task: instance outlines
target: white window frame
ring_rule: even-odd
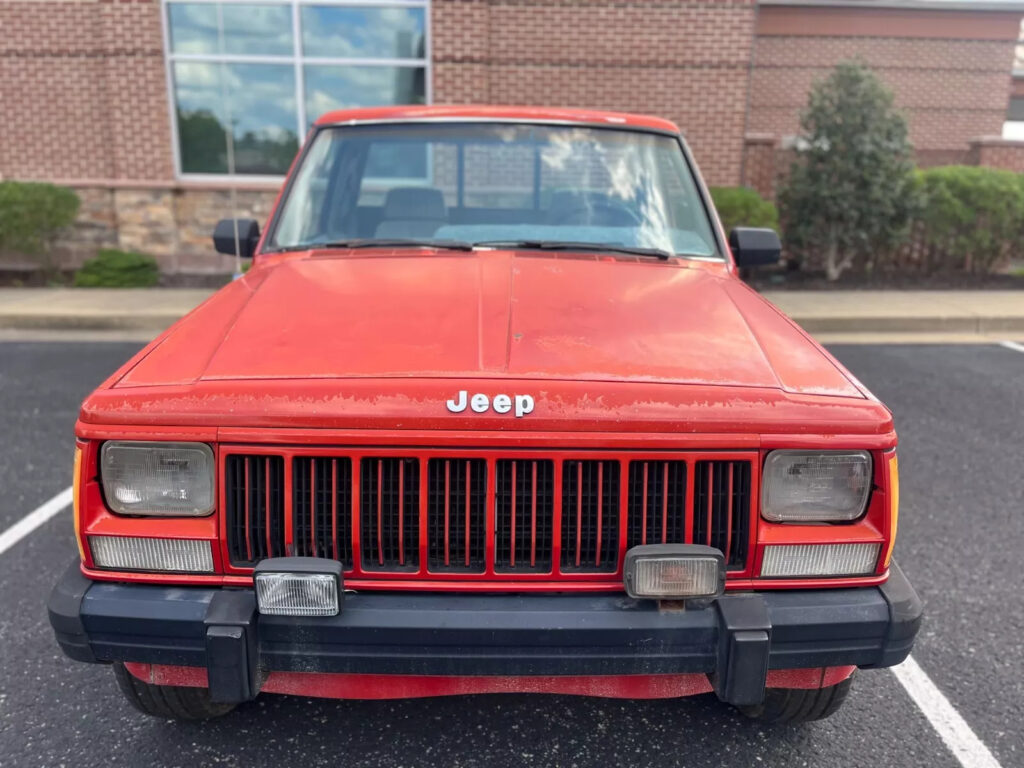
[[[432,51],[431,0],[161,0],[160,6],[163,40],[166,84],[175,178],[185,181],[269,183],[280,183],[285,175],[187,173],[182,171],[180,139],[177,120],[174,75],[174,62],[235,63],[292,65],[294,69],[296,105],[296,127],[300,149],[308,132],[303,69],[304,65],[407,67],[424,69],[425,103],[432,104]],[[344,58],[304,56],[302,49],[300,12],[303,6],[317,5],[383,8],[424,8],[425,34],[424,58]],[[182,4],[261,5],[291,6],[293,50],[290,55],[197,54],[174,53],[171,48],[171,40],[168,5]]]

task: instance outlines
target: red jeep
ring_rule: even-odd
[[[891,557],[897,523],[897,443],[890,412],[820,346],[737,278],[738,268],[777,261],[780,241],[772,230],[735,229],[727,240],[679,129],[663,119],[603,112],[429,106],[334,112],[316,122],[262,236],[255,220],[224,220],[213,235],[217,251],[255,258],[251,269],[148,345],[85,400],[76,426],[75,525],[81,555],[54,589],[48,608],[58,642],[72,659],[112,664],[122,692],[139,710],[164,717],[205,719],[265,692],[344,698],[384,698],[515,691],[618,697],[675,697],[710,692],[759,719],[795,721],[827,717],[846,697],[855,668],[891,667],[908,656],[920,623],[921,602]]]

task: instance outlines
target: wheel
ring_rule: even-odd
[[[121,691],[130,704],[142,713],[155,717],[178,720],[203,720],[215,718],[226,714],[235,708],[235,704],[215,703],[210,700],[208,688],[201,688],[157,685],[144,682],[133,676],[122,663],[115,662],[113,666],[115,677]]]
[[[738,707],[745,716],[765,722],[784,724],[798,724],[827,718],[837,711],[845,701],[851,688],[854,675],[836,684],[818,689],[797,689],[771,688],[767,689],[764,701],[758,705]]]

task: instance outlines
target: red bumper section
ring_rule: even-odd
[[[321,698],[375,700],[500,693],[540,693],[626,699],[654,699],[677,698],[713,692],[713,686],[706,674],[587,676],[418,676],[284,672],[276,671],[270,673],[261,687],[262,692]],[[848,678],[857,667],[853,666],[767,671],[766,688],[817,689],[834,685]],[[127,662],[125,666],[133,676],[149,684],[208,688],[207,669],[200,667],[175,666]]]

